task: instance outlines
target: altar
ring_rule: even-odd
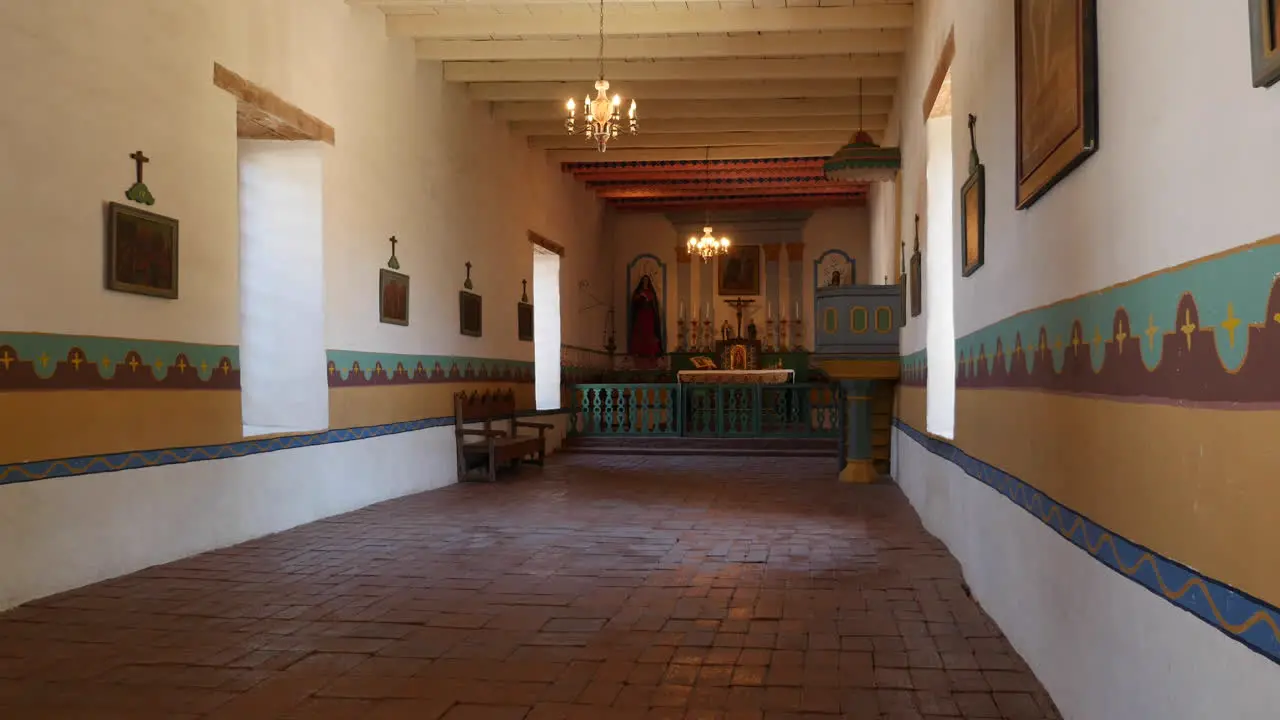
[[[794,370],[782,368],[770,369],[720,369],[698,370],[682,370],[677,373],[677,381],[682,384],[692,384],[696,383],[711,384],[785,384],[794,382]]]

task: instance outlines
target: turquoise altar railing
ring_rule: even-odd
[[[570,434],[588,436],[668,436],[738,438],[757,437],[835,438],[839,436],[839,418],[836,391],[832,385],[823,383],[755,384],[610,383],[575,385],[570,388]]]

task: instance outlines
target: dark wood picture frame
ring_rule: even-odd
[[[969,277],[985,263],[985,165],[979,164],[961,188],[960,201],[961,243],[960,242],[962,277]]]
[[[384,268],[379,271],[379,318],[381,323],[409,326],[409,313],[410,279],[408,275]]]
[[[759,296],[761,292],[761,275],[763,271],[762,248],[759,244],[751,245],[731,245],[727,254],[717,257],[717,291],[720,296]],[[738,269],[740,277],[729,279],[730,262],[752,264],[753,270]]]
[[[517,302],[517,311],[518,337],[519,341],[534,341],[534,307],[531,303],[523,302]]]
[[[1249,0],[1253,86],[1257,88],[1266,88],[1280,82],[1280,0]]]
[[[1015,3],[1015,103],[1016,107],[1015,204],[1017,209],[1027,209],[1097,151],[1099,144],[1097,25],[1096,0],[1025,0]],[[1043,51],[1050,59],[1040,61],[1043,66],[1052,65],[1054,52],[1072,53],[1076,80],[1073,99],[1047,97],[1043,87],[1035,98],[1029,97],[1031,79],[1025,76],[1029,54],[1041,51],[1030,45],[1041,41],[1048,45]],[[1031,107],[1041,112],[1052,112],[1057,104],[1058,114],[1043,119],[1052,120],[1062,117],[1061,110],[1073,104],[1074,126],[1064,126],[1037,139],[1029,138],[1024,128],[1024,108]],[[1025,37],[1024,25],[1031,21],[1030,14],[1038,10],[1048,14],[1042,25],[1050,28],[1044,37],[1033,40]],[[1032,141],[1043,148],[1030,157]],[[1066,41],[1074,36],[1074,48]],[[1057,60],[1066,62],[1062,55]]]
[[[918,317],[922,311],[922,256],[917,244],[909,261],[910,265],[911,286],[910,289],[910,302],[911,306],[910,313],[911,317]]]
[[[483,315],[482,296],[464,290],[459,292],[460,334],[472,337],[481,337],[483,330]]]
[[[106,288],[114,291],[176,300],[179,296],[179,221],[175,219],[120,203],[108,202],[106,209],[106,238],[104,271]],[[142,230],[150,231],[145,238],[139,235]]]

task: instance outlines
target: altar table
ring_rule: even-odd
[[[677,378],[680,383],[725,384],[784,384],[794,382],[794,371],[790,369],[728,370],[720,370],[682,370],[677,373]]]

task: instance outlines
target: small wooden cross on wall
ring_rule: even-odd
[[[396,256],[396,245],[398,242],[397,238],[393,235],[389,239],[392,249],[391,256],[386,265],[391,269],[396,270],[400,269],[400,264]]]
[[[155,199],[143,181],[143,164],[150,162],[150,158],[146,157],[142,150],[137,150],[129,156],[135,163],[135,182],[125,193],[126,198],[139,204],[154,205]]]
[[[521,303],[528,303],[527,286],[527,279],[522,279],[522,294]]]
[[[464,282],[464,288],[468,290],[473,289],[473,284],[471,278],[471,273],[472,265],[468,260],[465,264],[466,270],[466,278]]]

